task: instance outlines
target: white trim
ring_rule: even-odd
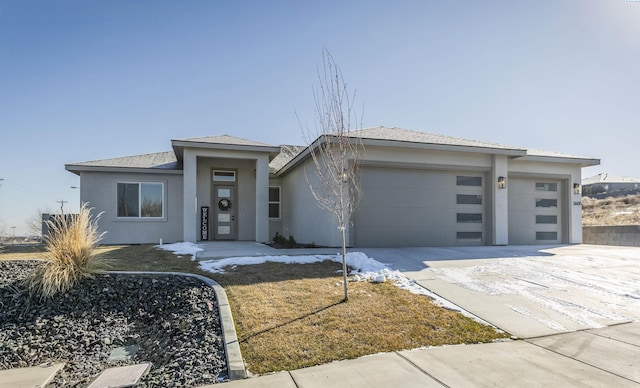
[[[278,206],[278,217],[270,217],[269,215],[269,220],[281,220],[282,218],[282,187],[279,185],[269,185],[269,190],[272,188],[277,188],[278,190],[278,201],[273,201],[269,200],[268,203],[269,205],[273,204],[277,204]]]
[[[234,183],[234,185],[237,181],[237,174],[236,170],[215,170],[215,168],[212,172],[212,182]],[[219,175],[219,177],[232,177],[232,179],[216,179],[216,173],[233,174],[231,175]]]

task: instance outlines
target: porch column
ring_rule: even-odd
[[[185,148],[183,156],[183,242],[197,242],[197,158],[195,153]]]
[[[566,187],[568,202],[566,204],[568,211],[564,214],[568,214],[567,218],[568,230],[568,244],[580,244],[583,242],[582,229],[582,200],[581,189],[576,193],[574,192],[573,185],[576,184],[581,185],[581,167],[575,168],[570,177]]]
[[[508,160],[506,155],[493,155],[493,162],[490,186],[491,187],[492,213],[492,245],[507,245],[509,241],[508,234],[509,225],[508,222],[508,192],[509,188],[508,171]],[[506,181],[506,188],[502,189],[498,188],[498,178],[503,176]]]
[[[269,233],[268,203],[269,183],[269,178],[268,155],[265,154],[259,155],[256,161],[256,221],[256,237],[255,235],[256,242],[260,242],[264,243],[268,242],[270,238]]]

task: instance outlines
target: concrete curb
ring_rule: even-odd
[[[235,326],[230,307],[226,293],[223,287],[215,281],[202,275],[178,272],[157,272],[135,271],[107,271],[106,274],[159,275],[165,275],[186,276],[195,278],[212,287],[216,295],[220,315],[223,339],[227,361],[229,380],[235,380],[247,378],[245,367],[236,333]]]

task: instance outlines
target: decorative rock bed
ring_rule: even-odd
[[[20,281],[43,263],[36,261],[0,261],[0,369],[34,366],[45,363],[66,362],[66,367],[56,375],[50,386],[63,387],[86,387],[104,368],[146,362],[152,363],[152,369],[141,381],[139,386],[195,386],[215,383],[225,380],[228,374],[219,313],[214,290],[197,279],[185,276],[159,275],[103,274],[84,280],[67,292],[44,301],[22,289]],[[132,345],[138,347],[134,359],[123,361],[107,361],[113,349]]]

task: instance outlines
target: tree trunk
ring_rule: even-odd
[[[344,296],[344,302],[348,301],[348,295],[347,274],[346,251],[346,240],[345,229],[347,229],[343,227],[341,232],[342,234],[342,254],[343,274]]]

